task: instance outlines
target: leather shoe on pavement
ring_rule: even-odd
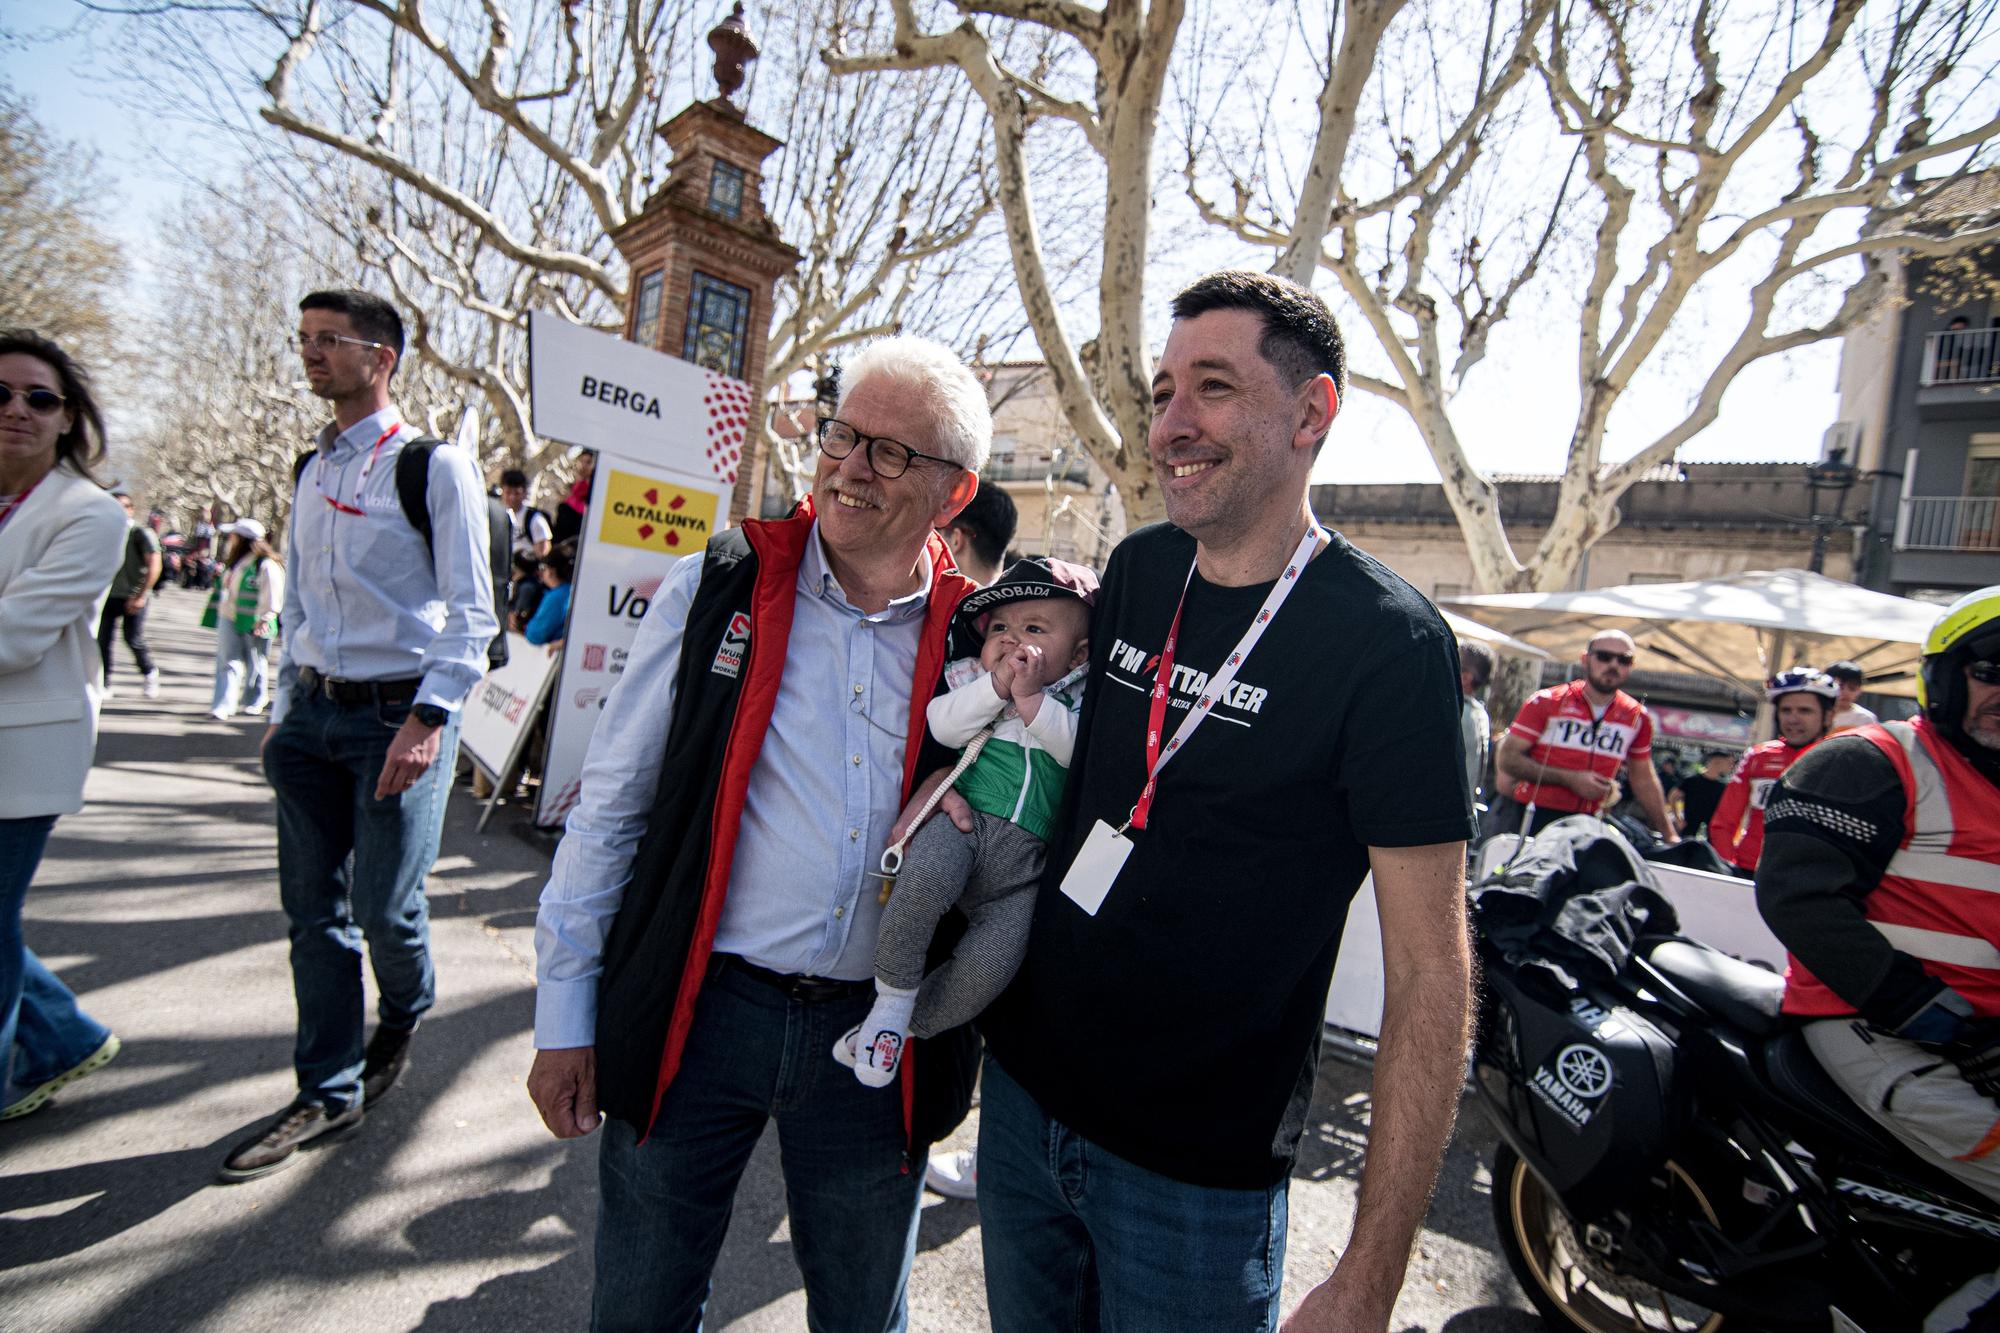
[[[360,1123],[364,1115],[364,1106],[359,1104],[347,1111],[329,1116],[327,1108],[315,1102],[296,1102],[290,1106],[269,1126],[231,1151],[219,1171],[219,1179],[225,1183],[243,1182],[269,1174],[292,1164],[299,1149],[313,1140],[342,1131]]]
[[[364,1104],[373,1105],[391,1090],[407,1066],[409,1046],[417,1027],[399,1028],[379,1024],[367,1045],[362,1076]]]

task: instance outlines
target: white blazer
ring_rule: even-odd
[[[93,758],[103,678],[95,632],[107,589],[124,558],[128,521],[119,503],[90,480],[59,464],[0,528],[0,819],[68,814],[81,809],[83,788]]]

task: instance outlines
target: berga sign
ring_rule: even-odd
[[[735,482],[751,427],[752,392],[746,384],[645,347],[591,330],[542,312],[530,312],[530,376],[533,428],[540,435],[703,480]]]
[[[753,393],[748,385],[653,350],[537,312],[530,314],[530,369],[533,427],[537,434],[597,451],[599,455],[574,583],[565,649],[550,706],[551,729],[537,823],[559,823],[578,797],[587,746],[607,694],[614,687],[651,596],[676,559],[700,552],[723,519],[752,426]]]

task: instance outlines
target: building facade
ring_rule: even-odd
[[[1815,546],[1814,515],[1826,506],[1814,496],[1805,466],[1795,463],[1676,463],[1654,470],[1621,498],[1619,524],[1589,550],[1570,585],[1575,588],[1697,580],[1761,569],[1809,567]],[[1462,533],[1438,483],[1314,486],[1311,503],[1320,517],[1432,598],[1476,592]],[[1551,476],[1496,477],[1501,514],[1517,552],[1532,552],[1552,521],[1558,497],[1558,478]],[[1839,534],[1824,545],[1823,572],[1834,578],[1850,578],[1852,540]]]
[[[981,484],[1000,484],[1015,501],[1020,516],[1012,552],[1053,556],[1101,570],[1113,547],[1126,533],[1123,505],[1107,475],[1085,452],[1060,407],[1051,376],[1041,362],[1008,362],[984,369],[994,418],[993,450]]]
[[[1869,321],[1843,341],[1840,376],[1840,417],[1826,434],[1826,454],[1853,460],[1856,472],[1857,510],[1862,536],[1857,582],[1879,590],[1941,602],[2000,580],[2000,249],[1992,248],[1943,261],[1910,257],[1895,274],[1894,290]],[[1965,180],[1938,214],[1940,227],[1987,223],[2000,211],[2000,175],[1990,173]]]

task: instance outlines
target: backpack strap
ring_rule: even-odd
[[[422,436],[404,443],[397,457],[395,482],[400,505],[407,521],[419,533],[434,559],[434,543],[431,519],[428,508],[428,474],[432,454],[444,442],[435,437]]]

